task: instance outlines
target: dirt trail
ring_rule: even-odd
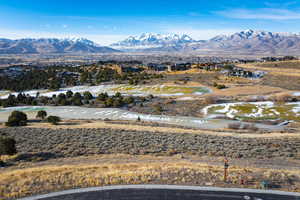
[[[238,132],[227,129],[213,130],[215,131],[207,130],[188,129],[184,128],[164,127],[157,126],[157,127],[145,124],[146,125],[128,124],[122,124],[120,121],[120,124],[115,123],[111,123],[103,121],[93,120],[95,121],[77,120],[70,120],[58,126],[54,126],[48,123],[31,123],[26,127],[37,128],[41,128],[64,129],[88,128],[108,128],[116,130],[123,130],[146,131],[154,132],[169,133],[187,133],[202,134],[206,134],[220,136],[230,136],[244,138],[267,138],[290,137],[300,137],[300,133],[282,133],[278,132],[266,133],[256,133],[242,132],[238,133]]]

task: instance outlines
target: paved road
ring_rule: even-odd
[[[113,186],[99,187],[80,189],[70,190],[48,194],[39,196],[20,199],[21,200],[300,200],[300,193],[293,193],[277,191],[242,189],[237,189],[231,188],[231,189],[208,187],[184,186],[158,185],[131,185],[127,186]]]

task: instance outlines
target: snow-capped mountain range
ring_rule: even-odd
[[[113,48],[122,50],[135,49],[157,48],[163,47],[182,46],[182,45],[190,43],[195,42],[190,36],[183,34],[185,35],[172,34],[162,35],[164,34],[143,33],[142,35],[138,36],[130,36],[124,40],[113,44],[110,46]]]
[[[300,55],[300,34],[294,33],[277,33],[265,31],[259,31],[247,30],[228,35],[219,35],[209,40],[196,40],[187,35],[172,34],[162,35],[164,34],[145,33],[139,36],[131,36],[122,41],[112,44],[108,47],[101,46],[87,39],[83,38],[60,39],[52,38],[30,39],[23,39],[13,40],[0,38],[0,54],[11,54],[34,53],[38,54],[55,53],[100,53],[129,52],[170,52],[191,53],[214,54],[247,54],[260,55],[264,54],[281,55]]]
[[[124,40],[113,44],[110,47],[124,51],[141,51],[139,52],[160,51],[195,52],[212,53],[220,52],[231,53],[262,54],[260,53],[270,54],[300,54],[300,34],[292,33],[277,33],[265,31],[259,31],[247,30],[228,35],[220,35],[208,40],[196,40],[187,35],[180,35],[174,34],[170,35],[152,34],[143,34],[140,36],[131,36]]]
[[[34,54],[57,53],[106,53],[119,52],[111,48],[98,45],[92,41],[84,38],[59,39],[55,38],[46,38],[34,39],[28,38],[15,40],[5,39],[0,39],[0,54],[22,54],[27,53]]]

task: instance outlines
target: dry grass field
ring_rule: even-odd
[[[259,84],[262,85],[266,85],[274,87],[279,87],[284,89],[293,90],[299,90],[300,86],[300,63],[299,59],[294,61],[283,61],[273,62],[257,63],[243,64],[237,65],[240,67],[251,70],[258,70],[267,72],[266,76],[261,80]]]
[[[230,166],[228,182],[223,183],[223,167],[219,165],[214,165],[177,158],[165,157],[138,156],[110,155],[109,157],[105,156],[100,156],[96,161],[94,156],[89,163],[85,163],[75,158],[73,163],[71,158],[68,161],[60,160],[56,162],[53,160],[49,163],[42,164],[38,163],[26,166],[15,167],[11,169],[0,170],[0,199],[11,199],[38,194],[74,188],[81,188],[95,186],[130,184],[173,184],[211,186],[241,187],[250,188],[260,188],[260,180],[268,180],[272,186],[288,191],[300,191],[300,178],[298,170],[279,170],[263,168],[255,168],[234,166]],[[243,178],[244,184],[240,185]],[[87,157],[82,160],[90,160]],[[110,159],[114,160],[112,163]]]

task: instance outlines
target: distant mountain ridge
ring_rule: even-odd
[[[173,48],[180,47],[186,44],[191,43],[196,41],[191,38],[191,37],[185,34],[184,35],[172,34],[166,34],[168,35],[149,33],[143,33],[142,35],[138,36],[130,36],[124,40],[110,45],[113,49],[114,48],[122,50],[139,49],[150,49],[154,48],[155,49],[172,47]]]
[[[262,53],[279,54],[300,54],[300,35],[292,33],[277,33],[265,31],[259,31],[247,30],[229,35],[220,35],[213,38],[203,43],[198,43],[185,47],[184,51],[215,51],[226,52],[239,53],[258,54]]]
[[[229,35],[219,35],[207,40],[196,40],[188,35],[170,34],[162,35],[164,34],[145,33],[139,36],[131,36],[121,41],[111,44],[109,47],[101,46],[87,39],[82,38],[64,39],[49,38],[33,39],[23,39],[13,40],[0,38],[0,54],[24,54],[29,53],[36,54],[59,53],[103,53],[126,52],[168,52],[189,53],[212,54],[242,54],[259,55],[263,54],[282,55],[300,55],[300,34],[292,33],[279,33],[263,31],[246,30]]]
[[[13,40],[7,39],[0,39],[0,54],[35,54],[58,53],[109,53],[118,52],[118,50],[113,49],[109,47],[106,47],[98,45],[92,41],[84,38],[63,39],[51,38],[47,38],[35,39],[29,38]]]
[[[143,34],[140,36],[131,36],[124,40],[117,43],[112,44],[111,47],[125,51],[149,52],[153,51],[186,52],[224,53],[251,54],[300,54],[300,34],[290,33],[278,33],[263,31],[246,30],[229,35],[219,35],[209,40],[196,40],[187,35],[181,35],[174,34],[170,35],[150,34]]]

